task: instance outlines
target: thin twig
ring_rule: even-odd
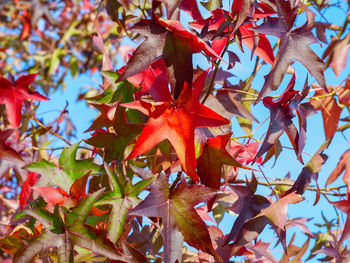
[[[331,191],[339,190],[346,187],[345,185],[343,186],[328,188],[321,188],[319,189],[320,193],[326,195],[339,196],[345,196],[346,194],[335,193]],[[291,188],[293,185],[293,183],[279,182],[270,182],[269,184],[272,185],[290,186]],[[307,190],[316,191],[317,193],[318,189],[317,188],[311,187],[307,187]],[[258,184],[266,186],[268,186],[268,185],[267,183],[262,181],[258,181]]]
[[[286,149],[293,150],[294,150],[294,148],[286,146],[282,146],[281,144],[281,147]],[[309,153],[305,151],[302,151],[302,153],[306,154],[310,157],[313,157],[312,154]]]
[[[256,97],[257,97],[259,96],[253,93],[248,92],[236,89],[228,88],[221,88],[220,91],[225,91],[234,92],[241,93],[249,95]]]
[[[62,140],[67,144],[70,146],[72,145],[72,144],[60,135],[52,130],[52,129],[47,127],[37,119],[33,116],[29,116],[27,115],[26,117],[33,120],[41,127],[45,129],[51,134],[57,137]]]
[[[31,148],[25,149],[25,151],[30,151],[34,150],[39,151],[44,150],[51,151],[62,150],[66,148],[67,147],[60,147],[50,148],[46,148],[34,147],[34,146]],[[88,151],[93,151],[92,149],[87,147],[81,146],[77,147],[80,149],[90,150]]]
[[[261,164],[256,163],[256,166],[257,164],[259,170],[263,176],[266,181],[266,182],[270,189],[274,194],[276,198],[276,200],[278,200],[278,196],[277,194],[273,188],[265,174],[262,169],[260,165]],[[241,144],[248,154],[249,154],[250,158],[254,159],[254,158],[251,153],[247,150],[247,147],[243,144]]]
[[[215,81],[216,76],[220,65],[221,61],[219,58],[218,60],[215,64],[215,67],[213,75],[207,92],[203,99],[202,98],[201,104],[204,104],[206,100],[207,100],[213,89],[213,88]],[[227,42],[221,54],[222,57],[224,55],[226,51],[230,41],[228,36]]]

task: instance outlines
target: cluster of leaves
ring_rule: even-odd
[[[0,122],[1,236],[0,240],[1,256],[4,262],[35,262],[40,259],[50,262],[231,262],[236,259],[246,262],[277,262],[276,255],[269,248],[273,240],[263,243],[261,234],[268,225],[275,234],[282,249],[279,262],[302,262],[302,257],[310,259],[321,253],[327,255],[320,260],[336,262],[349,262],[350,250],[343,244],[350,234],[350,149],[344,153],[325,184],[332,184],[344,172],[342,185],[331,188],[319,188],[318,175],[327,159],[326,151],[336,133],[346,133],[350,125],[350,78],[346,75],[338,86],[327,86],[324,72],[329,66],[337,76],[344,76],[350,42],[348,7],[346,11],[337,11],[346,19],[342,25],[330,24],[314,12],[324,13],[333,4],[327,1],[297,2],[285,0],[232,0],[225,10],[222,1],[169,0],[135,1],[130,0],[80,1],[32,1],[0,2],[1,34]],[[74,77],[89,70],[90,75],[99,69],[103,82],[98,88],[94,87],[78,97],[100,113],[86,130],[92,136],[83,142],[69,143],[75,128],[68,115],[68,103],[52,124],[37,118],[38,101],[48,101],[52,91],[64,88],[68,71]],[[312,233],[305,224],[309,219],[288,217],[288,205],[304,202],[306,191],[316,191],[315,206],[322,198],[347,215],[345,224],[325,220],[326,232]],[[296,179],[266,176],[262,166],[278,159],[283,147],[281,137],[285,132],[295,153],[294,158],[304,165]],[[305,151],[308,118],[319,111],[322,116],[326,141],[318,140],[320,148],[305,161]],[[269,123],[262,142],[253,135],[264,126],[264,121],[253,131],[253,122],[260,123],[251,110],[254,105],[264,107],[270,111]],[[234,86],[229,80],[238,64],[247,64],[244,52],[255,59],[251,75]],[[310,84],[308,76],[301,87],[297,84],[298,68],[293,61],[299,61],[317,83]],[[299,226],[308,238],[301,246],[294,244],[296,236],[286,239],[292,226]],[[232,216],[231,231],[225,235],[220,228],[224,216]],[[320,41],[327,45],[321,59],[310,46]],[[261,68],[270,68],[261,84],[252,84]],[[235,119],[247,135],[235,137],[231,126]],[[205,68],[195,65],[193,56],[197,53],[208,62]],[[51,139],[64,143],[67,147],[49,148]],[[139,43],[136,48],[121,44],[127,38]],[[304,12],[308,20],[302,26],[297,20]],[[116,68],[118,55],[125,62],[125,66]],[[183,15],[192,17],[187,26],[183,24]],[[292,75],[286,89],[283,81],[286,75]],[[335,35],[329,43],[326,36],[328,32]],[[46,96],[34,90],[36,86],[41,88]],[[62,149],[59,158],[51,153]],[[278,38],[275,46],[269,34]],[[267,96],[278,89],[278,95]],[[269,186],[267,193],[259,189]]]

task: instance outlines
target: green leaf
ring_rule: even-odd
[[[108,176],[109,183],[111,188],[113,192],[116,196],[122,196],[123,192],[124,194],[124,189],[125,183],[123,178],[118,176],[117,175],[113,173],[112,169],[110,168],[106,162],[104,163],[104,167]]]
[[[107,235],[108,239],[114,243],[118,241],[124,231],[124,227],[128,211],[133,208],[139,203],[138,194],[144,190],[154,179],[156,177],[151,177],[141,181],[132,186],[131,180],[125,181],[122,174],[117,175],[113,173],[110,167],[105,163],[105,169],[107,173],[111,187],[111,191],[104,194],[101,197],[96,203],[96,205],[111,205],[112,207],[108,220],[107,227],[108,234]]]
[[[132,135],[127,136],[125,135],[119,135],[112,133],[101,132],[96,132],[96,135],[84,141],[88,144],[99,148],[104,148],[104,162],[105,160],[108,164],[109,163],[113,160],[118,160],[121,162],[124,158],[124,151],[130,141],[134,136]]]
[[[119,20],[118,15],[119,17],[119,13],[118,11],[121,6],[121,4],[116,0],[107,0],[106,3],[106,9],[107,13],[112,20],[115,21]]]
[[[223,4],[222,6],[222,0],[210,0],[207,2],[200,2],[202,6],[204,6],[207,10],[212,11],[219,8],[222,8]]]
[[[135,207],[138,202],[137,200],[134,200],[134,202],[128,198],[120,198],[118,199],[114,199],[113,202],[112,208],[108,219],[107,230],[108,231],[107,238],[113,242],[114,243],[118,241],[124,231],[124,226],[126,221],[126,217],[128,212],[131,208]]]
[[[59,247],[63,245],[64,235],[65,234],[61,234],[59,235],[55,234],[50,231],[47,231],[47,232],[41,235],[28,244],[24,249],[14,256],[14,262],[32,262],[37,254],[43,251],[45,251],[51,248]],[[63,261],[61,262],[65,262],[67,261]]]
[[[151,184],[156,177],[154,176],[146,179],[144,179],[134,185],[130,184],[132,183],[130,181],[126,186],[125,191],[126,195],[130,196],[131,197],[136,197]]]
[[[54,228],[51,231],[57,234],[61,234],[65,232],[65,228],[64,223],[59,212],[59,208],[58,204],[56,204],[54,210],[53,220],[53,224]]]
[[[79,145],[81,143],[76,143],[70,147],[63,150],[60,157],[58,166],[52,163],[45,160],[42,160],[38,162],[32,163],[24,167],[27,170],[41,174],[41,176],[35,186],[59,186],[63,190],[68,193],[72,184],[73,184],[75,180],[80,178],[87,173],[91,171],[91,175],[97,175],[104,174],[104,169],[100,166],[94,163],[92,158],[81,160],[77,160],[75,159]]]
[[[103,71],[105,72],[101,72],[101,74],[107,81],[110,85],[103,93],[94,97],[87,98],[88,102],[89,101],[100,103],[113,103],[117,101],[126,102],[130,102],[134,100],[133,95],[135,91],[135,87],[129,82],[126,80],[116,83],[114,82],[118,79],[119,75],[118,73],[109,71]]]
[[[49,64],[49,69],[48,73],[51,75],[52,74],[56,71],[60,64],[60,58],[67,53],[66,52],[66,51],[62,49],[58,48],[54,50],[51,56],[51,58]]]
[[[90,229],[85,227],[80,229],[79,232],[70,231],[70,238],[75,245],[88,249],[98,254],[105,256],[109,259],[118,260],[125,262],[132,262],[132,260],[123,255],[121,251],[117,250],[117,248],[107,239],[100,235],[96,235],[96,233]]]
[[[105,188],[100,189],[100,190],[89,195],[81,201],[79,203],[73,210],[72,212],[68,214],[68,219],[69,221],[68,226],[72,229],[79,229],[85,222],[86,217],[88,216],[89,212],[94,204],[95,204],[97,200],[103,192],[104,192]]]
[[[61,210],[68,219],[67,225],[63,226],[63,222],[60,218],[58,205],[55,209],[54,215],[41,208],[26,211],[26,213],[32,216],[42,222],[46,229],[50,229],[55,226],[58,226],[65,230],[63,233],[58,234],[51,231],[47,231],[43,234],[37,237],[15,256],[15,262],[31,262],[38,253],[53,248],[57,248],[58,262],[66,262],[72,263],[74,256],[73,252],[74,246],[79,246],[90,250],[95,253],[103,255],[110,259],[117,260],[124,262],[134,262],[132,252],[130,256],[124,256],[122,252],[117,249],[109,240],[105,238],[105,235],[95,231],[84,223],[92,207],[105,189],[103,188],[89,195],[79,203],[77,207],[71,212],[64,209]]]
[[[69,63],[71,74],[73,78],[76,78],[79,72],[79,64],[78,60],[74,57],[72,57]]]
[[[27,214],[33,217],[41,222],[45,228],[49,229],[52,228],[53,224],[54,218],[53,214],[52,214],[43,208],[34,208],[36,209],[27,210],[23,211]]]

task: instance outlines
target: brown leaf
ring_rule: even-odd
[[[332,183],[344,172],[343,179],[343,181],[346,183],[348,194],[350,190],[350,150],[347,150],[341,157],[336,167],[327,179],[326,186]]]
[[[345,68],[347,63],[348,53],[350,46],[350,33],[348,33],[344,39],[340,40],[337,39],[333,40],[335,43],[329,55],[331,60],[331,62],[330,66],[336,75],[337,77]],[[325,52],[327,55],[326,51]]]
[[[333,96],[324,96],[324,97],[313,99],[310,102],[313,107],[317,110],[319,110],[322,112],[323,122],[326,139],[327,140],[333,137],[337,129],[338,124],[340,116],[342,109],[337,104],[337,102]],[[314,97],[326,95],[327,93],[319,88],[317,85],[313,85],[313,88],[316,89]]]
[[[8,142],[6,142],[11,135],[14,131],[15,130],[9,129],[1,131],[0,132],[0,159],[5,159],[9,161],[15,162],[19,162],[20,164],[24,165],[24,161],[21,156],[17,151],[10,147]]]
[[[345,86],[340,86],[336,87],[336,91],[339,101],[339,103],[344,104],[342,105],[350,106],[350,78],[348,78],[345,82]]]

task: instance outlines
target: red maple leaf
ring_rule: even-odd
[[[30,172],[22,187],[21,190],[19,198],[20,204],[20,209],[22,210],[25,206],[28,201],[31,197],[32,193],[32,188],[38,180],[40,177],[40,175],[36,173],[32,172]]]
[[[187,31],[180,21],[172,20],[167,20],[160,18],[153,12],[153,19],[149,20],[143,19],[138,23],[129,28],[130,31],[144,35],[146,38],[135,51],[125,67],[125,69],[117,81],[124,80],[144,70],[157,60],[164,59],[167,66],[167,72],[170,83],[174,91],[174,97],[177,98],[181,92],[185,82],[191,84],[193,79],[192,54],[203,51],[208,56],[216,58],[220,58],[210,46],[209,46],[201,39]]]
[[[243,164],[244,163],[248,164],[252,162],[257,152],[259,147],[259,143],[257,142],[253,142],[245,145],[243,144],[232,140],[231,142],[230,140],[230,151],[231,155],[235,157],[236,160]],[[260,157],[257,161],[258,164],[262,164],[262,158]]]
[[[18,162],[23,163],[24,161],[19,153],[14,149],[10,147],[8,142],[6,142],[9,137],[10,137],[14,130],[12,129],[8,129],[6,130],[0,131],[0,159],[5,159],[14,162]]]
[[[67,201],[69,200],[69,196],[65,191],[60,188],[59,187],[55,188],[48,186],[43,186],[41,187],[32,187],[32,189],[33,189],[41,195],[47,203],[47,207],[53,207],[57,204],[61,206],[62,205]]]
[[[144,70],[137,74],[133,76],[128,78],[129,82],[138,87],[143,87],[135,94],[135,98],[138,99],[144,94],[148,93],[156,100],[160,101],[164,100],[164,97],[169,94],[163,91],[168,88],[168,82],[165,61],[162,59],[156,61]]]
[[[193,84],[194,88],[193,90],[185,82],[185,86],[177,100],[161,102],[153,102],[142,100],[124,104],[122,106],[138,110],[149,116],[148,122],[138,139],[132,151],[126,160],[133,158],[148,151],[167,138],[174,148],[177,155],[184,170],[194,181],[198,182],[199,178],[196,172],[196,162],[194,136],[195,127],[214,127],[229,124],[229,121],[205,106],[199,103],[199,97],[201,93],[207,73],[207,70],[197,78]]]
[[[47,208],[52,208],[57,204],[61,206],[62,205],[74,206],[74,207],[78,205],[81,199],[87,197],[87,189],[88,181],[91,171],[75,181],[70,188],[68,195],[65,191],[58,187],[56,188],[48,186],[36,187],[27,187],[32,186],[36,183],[39,178],[37,173],[31,173],[28,180],[26,188],[26,192],[24,193],[23,198],[29,193],[29,197],[33,189],[39,193],[47,203]],[[103,215],[109,211],[103,211],[93,205],[90,212],[93,215]],[[25,202],[23,206],[24,208]],[[25,185],[22,186],[25,187]]]
[[[7,79],[0,77],[0,104],[5,104],[7,113],[7,118],[9,121],[11,127],[16,128],[20,125],[21,119],[22,113],[21,115],[21,110],[23,101],[27,99],[38,100],[42,101],[45,100],[50,100],[44,96],[37,92],[31,90],[27,87],[34,81],[34,78],[39,74],[37,73],[35,74],[30,74],[22,76],[13,83]]]
[[[298,105],[306,96],[309,91],[309,88],[306,80],[303,91],[299,94],[299,91],[295,91],[293,88],[295,84],[295,76],[294,74],[287,88],[280,97],[275,102],[272,97],[265,97],[263,100],[264,106],[270,110],[270,120],[269,127],[262,145],[255,157],[253,163],[272,147],[283,133],[286,132],[299,161],[303,163],[301,154],[306,141],[306,117],[302,107]],[[300,131],[302,136],[299,133],[292,120],[294,116],[293,110],[295,108],[299,116]]]
[[[338,124],[342,110],[342,108],[338,106],[336,99],[332,96],[325,96],[323,95],[327,94],[324,90],[318,89],[318,85],[313,85],[313,87],[316,91],[314,97],[316,97],[320,96],[319,98],[310,100],[311,105],[317,110],[320,110],[322,114],[324,130],[326,138],[326,140],[332,138],[337,130]]]
[[[336,167],[330,175],[328,179],[327,178],[326,186],[332,183],[333,182],[344,172],[343,179],[347,187],[347,193],[349,197],[350,189],[350,150],[346,150],[348,151],[344,152],[338,163]]]
[[[224,135],[208,139],[208,140],[204,147],[202,155],[198,159],[198,173],[201,179],[201,182],[205,185],[215,189],[220,189],[221,174],[222,168],[224,164],[251,170],[253,169],[243,165],[235,159],[227,152],[226,148],[227,144],[231,137],[232,133],[229,133]]]
[[[262,34],[255,33],[250,29],[253,28],[253,23],[246,23],[238,28],[242,42],[258,56],[271,65],[274,61],[274,56],[272,48],[268,39]],[[221,9],[217,9],[212,12],[212,16],[206,19],[201,20],[189,23],[190,25],[201,30],[208,22],[209,30],[216,31],[220,29],[225,22],[228,27],[223,31],[227,34],[231,28],[226,18],[229,14],[225,11]],[[227,42],[227,38],[223,38],[219,39],[213,39],[212,47],[216,53],[220,54],[224,48]],[[231,30],[230,32],[232,32],[229,37],[230,39],[234,38],[234,31]],[[258,12],[257,17],[263,17],[263,14],[259,13]],[[255,12],[253,16],[255,19]],[[269,16],[272,13],[268,13]]]

